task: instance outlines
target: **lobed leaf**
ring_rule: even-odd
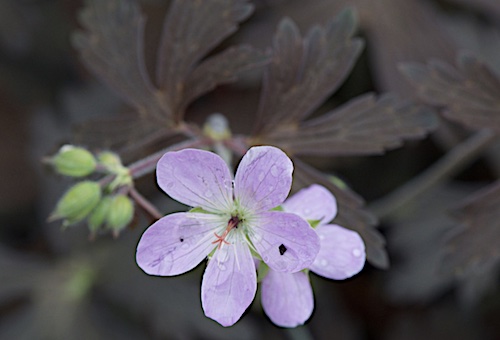
[[[257,119],[255,130],[256,134],[264,134],[275,129],[280,126],[296,122],[307,117],[322,104],[324,100],[334,92],[348,75],[361,51],[363,44],[361,40],[352,38],[356,27],[353,11],[346,10],[324,28],[314,26],[303,40],[294,21],[285,18],[280,24],[274,39],[272,60],[265,72],[261,97],[257,114]]]
[[[367,211],[363,209],[364,202],[356,193],[347,188],[342,188],[332,182],[322,173],[306,164],[299,159],[294,158],[295,171],[294,172],[294,190],[314,184],[319,184],[324,186],[331,191],[337,200],[338,208],[338,214],[334,220],[338,224],[344,227],[355,231],[359,233],[366,245],[367,259],[374,266],[385,269],[389,267],[389,261],[387,253],[385,249],[385,241],[383,237],[375,227],[377,221],[375,217]]]
[[[471,196],[457,211],[457,218],[463,224],[453,230],[453,234],[446,242],[446,253],[443,259],[442,266],[445,271],[454,271],[458,273],[465,274],[476,273],[499,264],[500,256],[500,212],[498,208],[500,205],[500,180],[499,181]]]
[[[432,104],[446,107],[445,117],[475,129],[489,128],[500,133],[500,78],[495,74],[484,64],[471,55],[463,54],[458,59],[458,69],[441,61],[431,61],[428,65],[414,64],[403,64],[401,70],[417,88],[419,94],[423,99]]]
[[[202,94],[213,86],[206,87],[201,91],[190,93],[190,89],[185,82],[192,72],[206,55],[210,51],[228,36],[236,31],[238,23],[248,17],[253,10],[253,6],[245,0],[224,0],[196,1],[174,0],[171,5],[164,24],[157,60],[156,80],[163,93],[169,95],[170,105],[174,108],[178,108],[181,103],[186,104],[182,99],[184,91],[188,93],[187,97],[193,98],[197,93]],[[215,72],[211,74],[213,84],[227,82],[228,76],[219,73],[219,77],[214,76]],[[176,111],[176,120],[180,120],[184,112]],[[220,59],[229,64],[228,54]],[[246,65],[239,60],[239,66],[246,69]],[[239,69],[238,65],[231,65],[235,72]],[[254,60],[249,60],[252,64]]]
[[[377,99],[373,94],[366,94],[350,101],[342,106],[319,117],[296,125],[279,128],[263,137],[266,143],[277,145],[284,149],[290,154],[303,155],[339,156],[344,155],[361,155],[382,154],[385,150],[400,147],[404,139],[421,138],[437,125],[437,121],[433,111],[423,105],[415,105],[410,102],[403,101],[392,95],[385,95]]]
[[[158,53],[156,76],[159,88],[153,84],[146,69],[143,53],[143,35],[145,19],[136,0],[111,0],[107,1],[87,0],[87,5],[81,15],[81,21],[86,31],[77,32],[73,37],[74,44],[79,51],[85,64],[99,77],[113,89],[129,104],[136,108],[139,114],[132,119],[127,118],[121,121],[112,117],[108,122],[102,122],[103,127],[113,125],[113,121],[117,123],[110,132],[98,133],[104,129],[92,123],[83,125],[80,130],[85,139],[106,139],[108,143],[121,146],[128,144],[151,145],[163,137],[169,137],[177,132],[187,106],[197,98],[213,89],[218,85],[234,82],[242,72],[259,66],[268,61],[268,56],[248,46],[236,46],[203,60],[214,47],[237,29],[238,22],[249,16],[253,8],[246,0],[187,1],[177,0],[172,2],[166,17]]]
[[[183,111],[190,102],[213,89],[220,84],[229,83],[236,81],[239,74],[243,72],[264,64],[269,60],[268,55],[249,46],[243,45],[235,47],[229,48],[224,51],[209,58],[204,61],[190,73],[186,80],[185,93],[182,100],[179,111]]]
[[[171,111],[152,83],[146,69],[143,53],[143,37],[145,20],[136,1],[132,0],[111,0],[107,1],[87,0],[85,9],[81,12],[80,21],[86,31],[76,32],[73,37],[73,43],[80,53],[83,61],[90,70],[98,77],[119,94],[123,100],[134,107],[143,115],[156,118],[163,124],[171,125]]]
[[[142,148],[153,145],[156,143],[164,142],[169,138],[177,134],[176,130],[172,129],[168,129],[163,126],[159,126],[153,121],[149,119],[141,119],[136,112],[125,112],[117,116],[105,117],[88,120],[75,126],[75,144],[84,144],[92,148],[99,149],[111,149],[129,157],[136,152],[140,152]]]

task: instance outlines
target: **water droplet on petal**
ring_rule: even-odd
[[[279,168],[275,165],[274,164],[271,168],[270,173],[271,171],[271,175],[275,177],[278,176],[279,172]]]
[[[189,242],[188,244],[186,241],[184,241],[181,246],[181,250],[182,249],[186,250],[190,248]]]
[[[212,192],[209,190],[208,190],[204,193],[205,197],[209,198],[213,196]]]
[[[174,186],[174,182],[170,182],[166,184],[166,188],[168,189],[172,189]]]
[[[262,239],[262,235],[260,234],[254,234],[253,237],[253,241],[256,242],[260,242]]]
[[[269,259],[268,256],[263,256],[263,258],[262,258],[264,262],[268,262]]]
[[[319,265],[323,267],[326,267],[328,265],[328,261],[324,259],[321,259]]]
[[[360,257],[361,255],[361,251],[358,249],[353,249],[352,251],[352,255],[355,257]]]
[[[227,261],[229,257],[228,248],[226,247],[222,247],[221,249],[217,251],[217,260],[219,263],[220,264]]]
[[[263,181],[265,176],[264,172],[262,170],[260,173],[259,171],[258,180],[259,182]]]
[[[224,264],[220,263],[218,263],[219,270],[224,271],[226,270],[226,266]]]
[[[319,236],[320,240],[324,240],[325,238],[326,237],[322,234],[319,234]]]

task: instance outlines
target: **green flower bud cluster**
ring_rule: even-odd
[[[64,228],[87,219],[88,226],[91,233],[91,237],[94,237],[99,230],[110,230],[116,236],[131,222],[134,214],[134,206],[131,199],[126,194],[103,194],[99,183],[91,181],[82,181],[72,186],[63,196],[59,201],[54,211],[49,218],[50,221],[62,219]]]
[[[116,236],[131,222],[134,214],[134,205],[126,193],[133,184],[132,177],[127,167],[123,166],[118,155],[107,151],[99,153],[95,156],[84,148],[67,145],[61,148],[57,154],[50,161],[58,173],[72,177],[81,177],[88,176],[98,171],[107,175],[110,180],[103,179],[101,183],[90,180],[84,180],[72,186],[62,197],[57,204],[48,221],[61,220],[64,227],[70,226],[86,219],[92,238],[101,230],[109,230]]]

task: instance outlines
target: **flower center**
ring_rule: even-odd
[[[216,238],[217,239],[211,243],[213,244],[217,244],[218,249],[220,249],[223,243],[228,245],[230,244],[226,239],[227,236],[232,229],[237,228],[238,228],[238,224],[240,223],[240,220],[238,216],[232,216],[229,220],[226,228],[221,235],[218,235],[218,234],[214,232],[214,234]]]

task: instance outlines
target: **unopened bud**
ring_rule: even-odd
[[[76,223],[84,219],[98,204],[101,198],[101,187],[97,182],[87,181],[83,181],[72,186],[63,196],[59,201],[54,212],[49,219],[50,220],[63,219],[63,225],[66,226]]]
[[[134,210],[133,204],[131,200],[125,195],[117,195],[112,198],[107,216],[107,226],[112,230],[114,235],[117,236],[121,230],[125,228],[131,221],[133,216]]]
[[[229,128],[229,123],[226,117],[219,113],[214,113],[209,116],[203,127],[203,132],[209,137],[216,141],[221,141],[227,139],[231,137],[231,132]]]
[[[97,156],[99,163],[100,163],[109,171],[114,172],[122,167],[123,167],[120,158],[117,154],[114,153],[109,151],[102,151],[104,152],[100,152]]]
[[[93,236],[101,226],[102,226],[106,219],[108,214],[110,205],[112,200],[110,196],[105,196],[107,197],[103,197],[95,208],[90,214],[87,221],[89,229]]]
[[[58,173],[68,176],[75,177],[83,177],[89,175],[96,170],[96,161],[93,155],[87,150],[83,148],[70,145],[64,145],[52,159],[51,162]]]

